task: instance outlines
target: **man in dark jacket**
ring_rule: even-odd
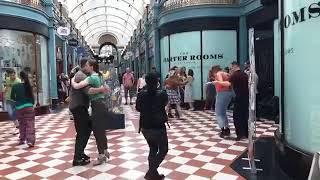
[[[89,98],[87,94],[89,87],[77,90],[71,87],[70,96],[70,100],[69,109],[73,115],[75,128],[77,133],[76,138],[74,158],[73,162],[73,166],[82,166],[86,165],[90,163],[90,157],[84,154],[84,150],[87,144],[92,131],[91,122],[88,111],[89,103]],[[87,77],[85,68],[86,64],[89,59],[83,58],[80,62],[80,69],[75,67],[72,71],[70,79],[74,76],[76,82],[80,82]],[[90,88],[93,93],[105,92],[105,88]]]
[[[140,113],[140,122],[139,133],[141,128],[141,130],[150,148],[148,160],[149,164],[149,169],[146,174],[145,179],[150,180],[157,180],[164,179],[164,175],[160,175],[157,170],[160,165],[164,159],[168,151],[168,138],[165,124],[168,119],[165,109],[165,107],[168,103],[168,96],[166,92],[158,89],[158,84],[159,80],[156,73],[151,73],[146,76],[146,88],[139,93],[137,99],[136,104],[136,108]]]
[[[248,75],[240,70],[240,66],[238,62],[234,62],[231,64],[232,68],[232,73],[230,79],[231,84],[236,96],[234,100],[233,118],[236,131],[237,139],[235,140],[240,140],[243,138],[248,138],[248,128],[249,106],[249,96],[248,79]]]

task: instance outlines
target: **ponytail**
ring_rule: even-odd
[[[21,78],[24,82],[25,96],[28,98],[30,98],[34,100],[34,96],[31,84],[29,80],[28,75],[26,72],[22,71],[21,70],[20,75]]]

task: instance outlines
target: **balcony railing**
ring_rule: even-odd
[[[45,11],[45,9],[44,5],[43,5],[41,0],[4,0],[6,1],[20,4],[31,7],[44,11]]]
[[[239,0],[169,0],[165,2],[161,9],[162,12],[175,9],[192,6],[203,5],[229,5],[238,4]]]

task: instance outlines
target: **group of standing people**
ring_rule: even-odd
[[[62,73],[57,76],[57,85],[58,95],[58,99],[59,103],[63,104],[69,95],[70,85],[70,81],[68,76],[63,73]]]
[[[35,117],[34,104],[35,100],[32,86],[29,79],[28,73],[22,70],[19,74],[20,78],[17,77],[15,70],[9,69],[7,72],[8,78],[6,78],[5,89],[5,95],[6,103],[5,103],[7,111],[8,111],[9,119],[13,121],[15,126],[15,129],[19,129],[19,132],[15,131],[14,134],[19,134],[19,140],[17,145],[21,145],[26,143],[30,148],[34,146],[36,141],[35,130]]]
[[[193,90],[194,74],[192,69],[189,69],[187,75],[186,73],[186,69],[184,68],[179,68],[175,66],[170,69],[169,74],[168,74],[164,83],[164,88],[166,89],[169,99],[169,103],[167,108],[168,112],[168,116],[169,118],[173,118],[174,117],[171,111],[174,107],[175,109],[177,118],[182,119],[184,118],[182,112],[181,105],[187,104],[191,110],[195,110],[194,105],[193,94]]]

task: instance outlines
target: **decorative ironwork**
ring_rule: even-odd
[[[171,10],[185,7],[201,5],[229,5],[238,4],[239,2],[239,0],[169,0],[165,2],[161,9],[162,12]]]
[[[45,11],[45,6],[44,6],[42,1],[40,0],[7,0],[7,1],[23,5],[35,8],[40,10]]]

